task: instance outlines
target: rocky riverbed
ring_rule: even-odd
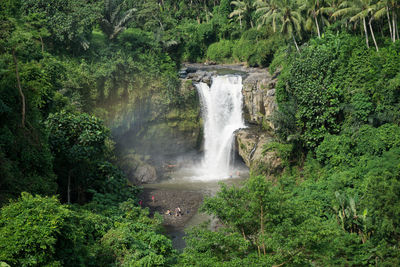
[[[204,197],[213,196],[220,190],[220,181],[228,185],[239,185],[249,177],[248,169],[242,164],[237,165],[237,171],[233,177],[228,179],[208,181],[201,181],[193,179],[194,174],[187,171],[178,171],[170,173],[170,178],[159,182],[160,183],[143,185],[144,188],[139,197],[142,202],[142,206],[149,208],[151,214],[158,213],[162,215],[164,220],[163,225],[167,234],[172,240],[174,248],[181,250],[186,246],[183,238],[187,229],[209,220],[211,220],[210,229],[215,229],[218,225],[216,220],[206,214],[199,213],[199,208],[203,201]],[[182,216],[175,216],[175,210],[178,206],[182,211]],[[172,211],[172,215],[165,214],[168,209]],[[240,176],[236,175],[239,171]]]
[[[164,219],[163,225],[170,230],[174,230],[183,229],[186,223],[196,214],[201,203],[202,203],[203,197],[202,193],[194,191],[186,190],[162,188],[149,188],[145,188],[139,198],[143,201],[143,206],[149,208],[152,215],[156,212],[160,213]],[[179,207],[183,213],[179,216],[175,216],[175,209]],[[171,211],[173,215],[166,215],[167,210]]]

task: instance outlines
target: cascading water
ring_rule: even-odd
[[[234,137],[234,132],[238,129],[245,127],[242,112],[242,80],[241,76],[226,75],[224,76],[217,76],[213,78],[211,87],[204,83],[200,83],[196,85],[198,91],[200,96],[202,111],[202,115],[204,122],[204,157],[201,164],[198,168],[198,178],[202,180],[211,180],[227,178],[232,176],[233,170],[231,163],[233,157]]]

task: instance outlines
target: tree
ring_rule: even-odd
[[[386,15],[387,18],[390,35],[392,42],[396,42],[396,38],[399,39],[398,27],[397,18],[398,9],[400,8],[400,4],[398,1],[394,0],[378,0],[376,4],[375,3],[376,9],[376,10],[374,14],[374,18],[378,19]]]
[[[38,40],[27,23],[22,23],[11,18],[7,19],[2,16],[0,31],[0,120],[0,156],[1,160],[0,183],[0,203],[11,197],[16,197],[23,191],[41,194],[48,194],[55,193],[56,187],[55,178],[52,168],[52,157],[47,142],[47,137],[43,129],[41,108],[48,97],[50,88],[48,74],[39,61],[42,55]]]
[[[152,218],[149,217],[149,210],[138,207],[130,201],[120,204],[121,210],[124,210],[123,218],[104,234],[100,241],[101,251],[102,256],[112,260],[106,265],[111,265],[115,263],[122,266],[171,266],[176,252],[173,248],[171,240],[160,233],[161,216],[157,214]]]
[[[301,15],[296,1],[286,0],[281,1],[273,0],[265,2],[263,0],[259,0],[256,2],[257,8],[256,13],[260,14],[259,21],[259,27],[266,25],[272,24],[272,28],[275,33],[278,26],[280,29],[280,33],[287,37],[291,37],[293,41],[298,52],[300,52],[299,48],[296,41],[295,35],[300,35],[303,19]]]
[[[66,207],[61,205],[59,201],[54,197],[47,197],[33,196],[27,193],[22,193],[21,197],[16,201],[12,202],[5,206],[0,211],[0,260],[16,266],[62,266],[68,263],[63,261],[63,257],[59,257],[59,252],[62,251],[69,253],[69,264],[82,264],[82,262],[74,262],[74,259],[78,259],[81,255],[82,251],[83,236],[72,223],[75,214]]]
[[[100,21],[100,25],[104,32],[109,38],[109,39],[113,39],[119,34],[126,29],[127,24],[134,18],[133,15],[136,10],[136,8],[125,9],[126,4],[124,0],[104,0],[104,6],[103,17]]]
[[[50,5],[47,0],[25,0],[21,2],[21,13],[25,16],[38,16],[43,19],[41,23],[42,27],[46,28],[49,33],[51,38],[46,39],[53,45],[57,45],[64,44],[63,48],[75,50],[79,48],[88,49],[90,43],[89,41],[93,27],[101,16],[101,1],[95,0],[73,0],[69,1],[59,0],[52,1]]]
[[[55,172],[58,176],[59,189],[62,197],[69,203],[71,203],[71,195],[75,196],[74,201],[84,202],[85,194],[90,185],[87,180],[90,176],[90,172],[96,170],[98,162],[105,161],[108,149],[107,144],[109,136],[109,130],[104,126],[100,120],[93,116],[86,114],[75,114],[62,111],[62,112],[51,114],[46,122],[49,133],[49,141],[51,149],[55,156]]]
[[[321,38],[320,27],[319,28],[318,17],[317,19],[318,12],[321,6],[320,4],[320,0],[307,0],[303,6],[300,8],[307,12],[308,16],[314,20],[316,26],[318,37]]]
[[[252,14],[254,10],[253,0],[241,0],[243,1],[237,0],[239,1],[232,1],[231,4],[235,6],[234,11],[232,11],[229,15],[230,18],[237,16],[237,20],[238,19],[240,24],[240,28],[242,28],[242,18],[246,24],[246,28],[249,25],[253,28]]]
[[[366,40],[367,47],[369,48],[368,35],[368,31],[367,27],[366,20],[370,13],[372,13],[377,6],[373,5],[371,0],[358,0],[354,1],[344,1],[339,5],[339,9],[331,15],[334,17],[346,15],[350,17],[349,21],[352,22],[359,20],[361,21],[363,26]],[[372,19],[369,22],[371,34],[377,51],[379,50],[375,38],[372,26],[371,27]]]

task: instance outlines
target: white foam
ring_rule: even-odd
[[[199,165],[194,167],[196,175],[191,179],[204,181],[215,180],[221,180],[231,178],[235,171],[232,165],[234,142],[234,132],[238,129],[245,127],[242,112],[242,107],[243,103],[242,96],[242,80],[241,76],[225,75],[227,76],[217,76],[213,78],[211,87],[204,83],[200,83],[196,85],[200,98],[202,111],[202,115],[204,122],[204,157]]]

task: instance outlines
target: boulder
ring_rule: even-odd
[[[148,164],[141,164],[136,170],[134,174],[134,180],[140,184],[153,183],[157,181],[157,176],[156,169],[152,166]]]
[[[281,160],[274,151],[268,151],[264,152],[265,148],[265,145],[273,141],[273,136],[268,133],[264,131],[259,131],[257,127],[251,127],[249,128],[241,129],[236,132],[236,143],[237,151],[244,161],[246,165],[254,171],[259,172],[267,172],[268,174],[275,173],[279,172],[282,168],[282,164]]]
[[[133,184],[138,185],[146,183],[152,183],[156,182],[158,177],[155,167],[147,163],[142,160],[140,155],[133,153],[125,155],[119,163],[120,168],[124,171],[129,181]]]

